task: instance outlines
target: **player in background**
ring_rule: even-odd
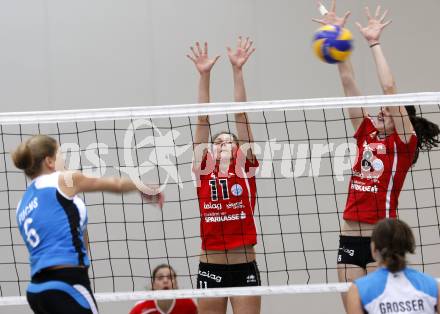
[[[129,314],[142,314],[146,313],[151,314],[197,314],[197,307],[195,303],[192,299],[172,299],[170,300],[149,300],[138,302]],[[169,264],[162,264],[155,267],[152,273],[152,290],[165,290],[178,289],[177,275],[174,269]]]

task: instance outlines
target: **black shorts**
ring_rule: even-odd
[[[227,265],[223,264],[213,264],[200,262],[197,279],[197,288],[215,288],[234,287],[257,286],[261,285],[260,275],[257,264],[253,261],[248,263]]]
[[[27,290],[27,299],[30,306],[35,314],[44,314],[48,313],[55,314],[98,314],[97,305],[90,287],[90,283],[86,268],[64,268],[66,269],[48,270],[44,270],[39,272],[33,276]]]
[[[349,264],[356,265],[366,270],[367,264],[375,262],[372,256],[370,244],[371,240],[371,237],[349,236],[340,236],[339,246],[338,253],[337,264]]]

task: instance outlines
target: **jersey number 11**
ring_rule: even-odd
[[[227,179],[218,179],[219,183],[221,187],[223,200],[228,200],[229,198],[228,184]],[[213,201],[217,201],[218,199],[218,192],[216,179],[211,179],[213,180],[209,180],[209,184],[211,189],[211,200]]]

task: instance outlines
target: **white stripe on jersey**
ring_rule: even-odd
[[[242,166],[241,168],[242,173],[244,176],[245,182],[248,193],[249,205],[250,207],[252,203],[251,200],[252,200],[251,189],[249,183],[247,174],[244,168]]]
[[[83,286],[78,284],[73,286],[87,301],[88,302],[90,307],[93,314],[98,314],[98,311],[95,304],[93,299],[91,295],[87,289]]]
[[[48,188],[49,187],[56,188],[59,193],[65,198],[69,200],[73,200],[74,203],[78,209],[80,217],[80,227],[82,231],[84,231],[87,219],[87,210],[85,205],[81,198],[77,196],[69,197],[62,192],[59,188],[58,182],[59,180],[60,172],[55,172],[48,175],[43,175],[35,179],[35,187],[38,189]]]
[[[176,300],[174,299],[172,304],[167,312],[163,312],[159,306],[156,299],[155,301],[154,299],[154,303],[156,307],[158,312],[162,314],[166,314],[171,313],[174,309],[174,308],[176,305]],[[145,314],[149,312],[147,310],[147,312]]]
[[[87,216],[87,210],[85,205],[81,198],[80,198],[77,196],[76,195],[73,199],[73,201],[77,208],[80,216],[80,227],[82,231],[84,231],[86,226]]]
[[[395,141],[394,143],[394,156],[393,160],[392,171],[389,181],[386,197],[386,218],[389,218],[391,198],[392,188],[393,190],[394,177],[396,172],[398,160],[397,147]]]

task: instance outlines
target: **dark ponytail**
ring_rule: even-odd
[[[415,106],[405,106],[407,112],[409,117],[417,136],[418,141],[413,163],[416,164],[420,151],[425,152],[430,151],[434,147],[438,147],[440,130],[438,125],[422,117],[418,117],[416,114],[416,110]]]
[[[411,253],[415,253],[415,240],[412,232],[409,226],[404,221],[393,219],[384,219],[377,224],[373,232],[371,240],[374,244],[375,248],[379,253],[385,266],[393,273],[404,269],[407,263],[405,256],[407,252]]]
[[[27,176],[32,178],[38,175],[41,170],[42,163],[46,157],[55,157],[58,148],[58,144],[56,140],[46,135],[37,135],[32,137],[25,142],[21,143],[17,149],[12,153],[12,159],[16,167],[24,171]]]

